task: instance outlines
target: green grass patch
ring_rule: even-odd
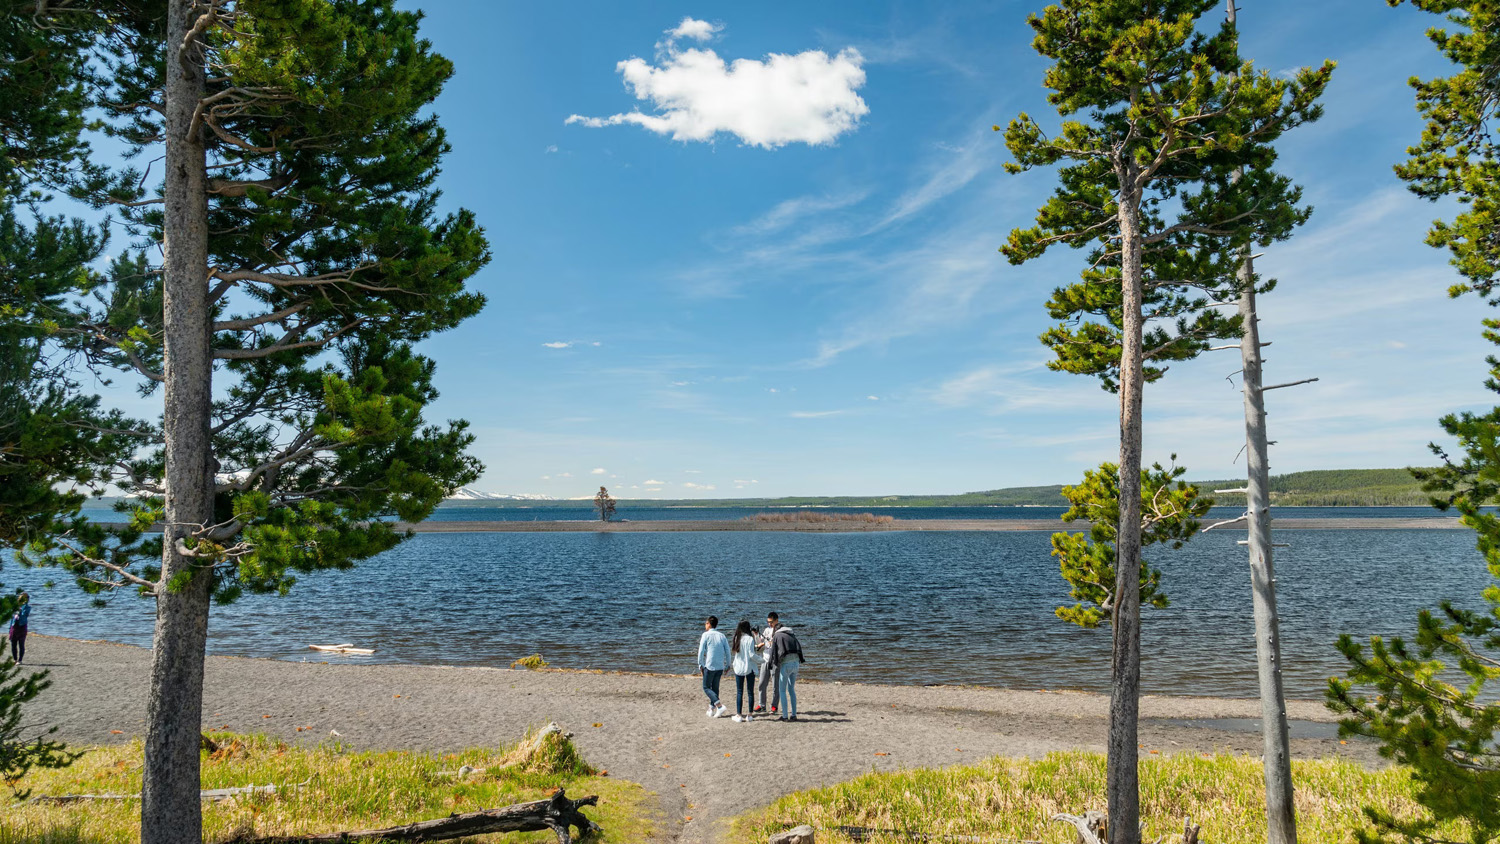
[[[868,774],[842,784],[788,795],[767,807],[733,819],[731,841],[735,844],[763,844],[769,835],[800,823],[816,827],[820,844],[853,840],[832,831],[840,825],[959,836],[1072,844],[1074,828],[1049,820],[1055,814],[1104,808],[1105,758],[1097,753],[1051,753],[1039,760],[994,757],[977,765]],[[1250,757],[1181,754],[1143,760],[1140,772],[1144,841],[1170,836],[1180,840],[1185,817],[1202,827],[1202,839],[1213,844],[1262,844],[1266,839],[1263,771],[1259,761]],[[1299,841],[1309,844],[1353,842],[1353,830],[1362,825],[1362,807],[1375,806],[1408,818],[1417,814],[1409,772],[1395,767],[1374,772],[1348,761],[1330,759],[1294,763]],[[884,835],[870,840],[897,842],[911,839]]]
[[[653,839],[657,824],[651,816],[651,794],[638,785],[610,777],[589,767],[566,739],[550,740],[518,765],[514,746],[435,755],[407,752],[351,752],[332,742],[304,748],[267,737],[212,733],[221,750],[203,754],[202,788],[211,789],[251,785],[307,783],[301,789],[236,797],[230,801],[204,804],[204,842],[220,841],[243,833],[289,835],[395,825],[545,798],[561,786],[574,799],[597,793],[600,805],[582,810],[605,830],[600,842],[641,842]],[[138,800],[62,804],[22,804],[0,791],[0,844],[97,844],[140,841]],[[69,769],[34,772],[23,783],[37,795],[95,793],[140,794],[142,746],[138,740],[130,744],[92,748]],[[482,836],[468,841],[553,842],[552,832]],[[440,775],[466,766],[489,769],[462,779]]]

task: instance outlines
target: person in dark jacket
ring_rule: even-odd
[[[775,666],[777,679],[777,699],[780,712],[778,720],[787,721],[796,721],[797,701],[795,687],[801,663],[805,661],[799,641],[789,626],[780,623],[772,636],[771,657]]]
[[[20,606],[13,615],[8,633],[11,649],[11,659],[19,665],[24,662],[26,640],[31,609],[28,593],[22,591],[19,595]]]

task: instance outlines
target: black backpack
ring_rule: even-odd
[[[791,630],[787,630],[783,633],[791,640],[787,649],[788,654],[795,653],[799,658],[800,662],[804,663],[807,662],[798,638]]]

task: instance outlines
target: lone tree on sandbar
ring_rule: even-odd
[[[613,518],[616,508],[616,502],[610,495],[606,487],[601,486],[594,499],[594,505],[598,512],[601,520],[607,522]]]

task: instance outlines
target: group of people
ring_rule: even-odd
[[[797,721],[796,683],[801,664],[805,661],[800,643],[791,628],[781,623],[777,612],[768,613],[766,627],[755,630],[748,620],[741,620],[729,638],[718,630],[719,618],[710,615],[705,621],[698,648],[698,671],[702,678],[702,690],[709,701],[707,717],[722,717],[727,711],[720,698],[720,684],[726,670],[733,670],[736,688],[735,722],[751,722],[756,713],[765,713],[769,701],[769,714],[783,721]],[[767,699],[767,687],[774,681],[774,698]],[[756,704],[757,678],[760,704]]]
[[[24,663],[26,638],[31,607],[28,593],[21,591],[18,595],[19,605],[10,620],[8,635],[10,646],[11,659],[18,664]]]

